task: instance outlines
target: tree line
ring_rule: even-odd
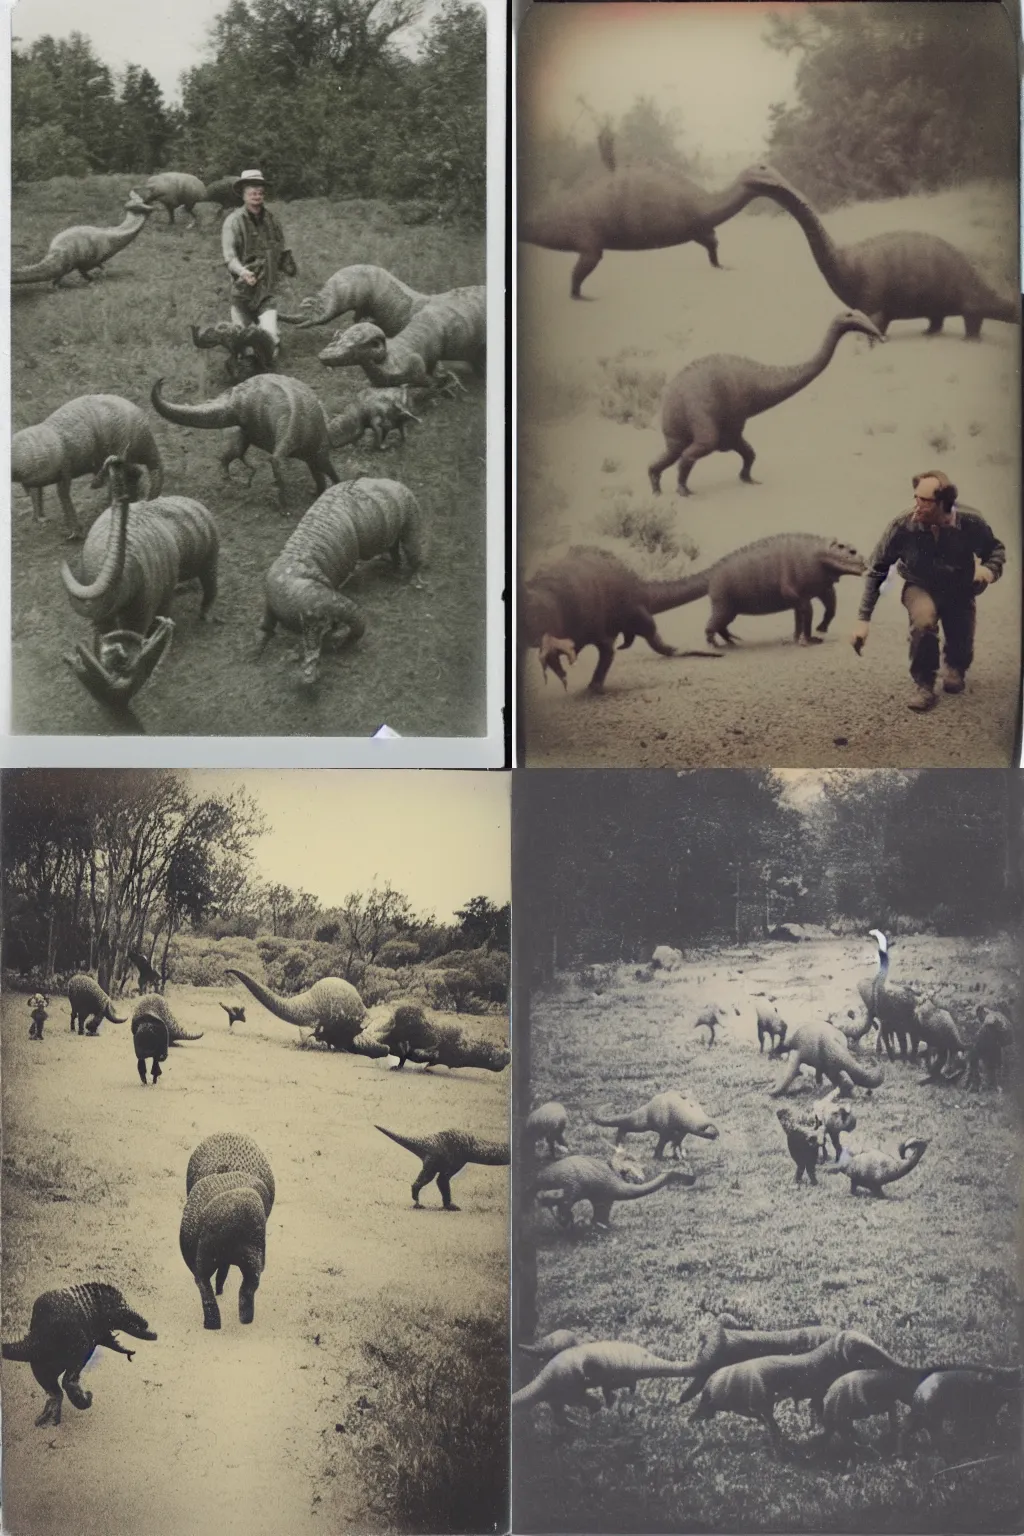
[[[12,179],[15,184],[62,175],[117,172],[145,175],[166,168],[188,171],[209,182],[255,163],[268,175],[275,198],[327,196],[413,202],[437,216],[483,225],[486,205],[486,17],[474,0],[449,0],[428,24],[414,58],[399,49],[396,39],[422,15],[423,0],[233,0],[210,26],[209,60],[183,74],[181,105],[169,105],[151,72],[132,63],[118,75],[103,63],[90,40],[77,31],[60,40],[48,36],[12,53]]]
[[[943,772],[880,771],[826,776],[821,796],[801,808],[794,804],[784,780],[770,771],[719,771],[519,775],[513,783],[513,876],[517,913],[517,961],[522,979],[576,963],[646,959],[656,944],[726,943],[762,938],[781,923],[924,929],[968,935],[1020,927],[1024,800],[1017,774],[990,770]]]
[[[308,892],[259,879],[252,871],[252,844],[267,828],[256,802],[244,790],[196,795],[184,774],[169,770],[82,772],[62,770],[9,770],[3,775],[0,831],[3,877],[2,967],[45,984],[79,969],[96,971],[102,986],[117,994],[133,974],[132,951],[141,953],[164,975],[172,943],[182,932],[214,939],[231,936],[310,940],[328,945],[347,976],[358,978],[370,964],[409,964],[469,949],[507,955],[510,948],[510,905],[498,907],[484,896],[471,897],[448,924],[415,914],[407,897],[387,882],[368,891],[350,893],[339,907],[326,907]]]

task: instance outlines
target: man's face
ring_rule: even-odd
[[[931,478],[923,478],[918,482],[914,492],[915,507],[914,512],[914,520],[925,525],[935,524],[944,514],[944,510],[937,501],[936,497],[939,486],[937,481]]]
[[[261,185],[247,184],[243,190],[243,197],[246,208],[253,212],[257,212],[263,205],[265,193],[265,188]]]

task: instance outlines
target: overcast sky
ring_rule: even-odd
[[[12,16],[12,35],[26,46],[46,34],[60,39],[77,30],[89,38],[98,56],[116,73],[132,62],[148,69],[160,85],[167,101],[180,100],[179,75],[207,59],[205,48],[209,26],[217,15],[227,9],[228,0],[18,0]],[[407,47],[414,50],[422,24],[401,38]],[[437,11],[441,0],[425,0],[424,22]]]
[[[709,159],[757,156],[764,144],[770,103],[790,96],[797,60],[768,50],[762,40],[768,10],[794,10],[794,5],[689,3],[684,5],[603,2],[533,6],[519,33],[520,69],[531,119],[537,130],[577,128],[580,137],[590,121],[577,100],[581,94],[597,114],[622,115],[640,93],[653,98],[662,109],[677,111],[682,121],[685,145],[699,148]]]
[[[408,896],[417,915],[435,914],[443,923],[472,896],[484,895],[499,907],[511,899],[509,778],[506,774],[450,771],[268,770],[245,773],[196,771],[189,776],[197,794],[243,786],[258,802],[272,830],[253,845],[256,873],[265,880],[309,891],[327,907],[339,905],[349,893],[388,883]]]

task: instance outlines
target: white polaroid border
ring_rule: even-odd
[[[10,424],[11,420],[10,251],[10,137],[11,53],[16,7],[6,0],[0,55],[0,131],[0,449],[0,767],[131,767],[270,768],[306,767],[498,769],[506,767],[504,717],[506,671],[505,557],[506,553],[506,359],[505,296],[506,274],[506,135],[508,10],[506,0],[477,0],[487,15],[487,199],[486,266],[488,339],[486,390],[486,688],[485,735],[461,737],[265,737],[12,735],[11,558]]]

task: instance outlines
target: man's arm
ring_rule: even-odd
[[[238,278],[246,269],[239,258],[239,215],[242,210],[235,210],[225,219],[222,232],[222,256],[230,274]]]
[[[859,621],[869,622],[879,597],[880,589],[892,565],[898,557],[898,536],[904,521],[905,514],[901,514],[887,526],[872,555],[866,575],[858,616]]]
[[[991,574],[991,578],[993,582],[999,579],[1003,572],[1006,554],[1005,546],[995,535],[981,514],[971,514],[972,550]]]

